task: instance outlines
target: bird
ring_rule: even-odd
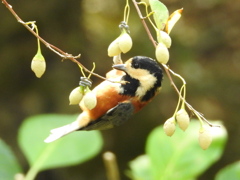
[[[82,112],[75,121],[71,123],[61,127],[50,130],[51,134],[44,140],[47,143],[52,142],[66,135],[75,131],[82,130],[103,130],[112,128],[120,125],[129,120],[131,116],[139,111],[153,99],[160,91],[163,77],[163,73],[161,68],[159,64],[153,59],[148,57],[142,56],[134,56],[126,61],[125,63],[117,64],[112,65],[113,69],[106,74],[107,81],[105,80],[95,87],[92,91],[96,96],[97,102],[96,106],[90,110],[85,107],[84,103],[79,103]]]

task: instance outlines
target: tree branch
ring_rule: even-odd
[[[106,80],[106,78],[95,73],[86,68],[84,65],[75,59],[80,57],[80,55],[76,56],[72,56],[72,55],[65,52],[59,48],[49,43],[40,36],[32,29],[28,26],[28,24],[23,21],[17,14],[13,9],[11,5],[5,0],[2,0],[2,2],[15,18],[19,23],[20,23],[30,32],[37,38],[48,48],[56,54],[65,59],[68,59],[82,67],[84,71],[85,71],[95,76],[104,80]]]

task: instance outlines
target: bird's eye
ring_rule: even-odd
[[[136,69],[140,68],[139,67],[139,63],[135,62],[133,62],[132,67]]]

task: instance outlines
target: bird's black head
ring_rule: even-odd
[[[162,70],[156,61],[148,57],[140,56],[136,56],[125,62],[127,63],[123,64],[115,65],[113,67],[116,69],[126,72],[126,75],[122,77],[124,81],[130,82],[123,85],[122,86],[122,94],[124,95],[137,96],[143,101],[147,101],[151,99],[159,90],[161,86],[161,82],[163,77]]]

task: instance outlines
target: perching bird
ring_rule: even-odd
[[[129,119],[131,115],[139,111],[140,110],[153,99],[154,96],[159,93],[161,87],[161,83],[163,76],[162,71],[160,67],[156,61],[150,58],[141,56],[136,56],[126,61],[125,64],[121,64],[113,65],[114,70],[112,70],[106,74],[107,79],[112,80],[110,81],[106,80],[101,83],[91,91],[96,95],[97,101],[97,105],[91,110],[87,109],[84,104],[85,103],[80,103],[80,107],[83,112],[78,116],[77,120],[67,125],[51,130],[51,133],[48,138],[45,139],[45,142],[51,142],[56,140],[65,135],[78,130],[100,130],[112,128],[120,125]],[[126,82],[124,83],[116,83],[118,82]]]

